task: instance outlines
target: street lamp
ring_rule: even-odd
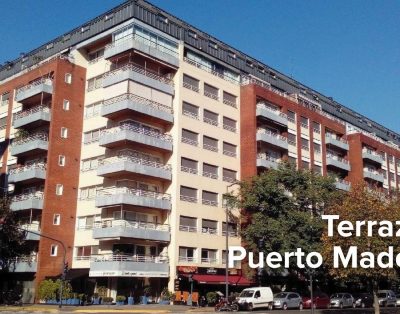
[[[226,243],[225,248],[226,248],[225,253],[225,296],[227,300],[228,298],[229,288],[229,284],[228,273],[229,269],[228,264],[229,260],[228,256],[229,244],[228,226],[229,220],[229,211],[230,211],[228,199],[229,195],[229,188],[235,185],[238,185],[239,183],[238,181],[234,181],[234,182],[227,186],[226,189],[225,202],[226,200],[225,208],[226,206],[226,222],[225,239]]]

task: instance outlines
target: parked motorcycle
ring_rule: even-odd
[[[15,305],[22,306],[22,295],[13,290],[8,290],[10,291],[3,292],[2,295],[2,300],[3,304],[8,305]]]
[[[239,306],[237,302],[236,301],[232,302],[229,302],[225,299],[221,299],[221,301],[215,305],[215,311],[218,312],[224,311],[229,312],[235,312],[239,311]]]

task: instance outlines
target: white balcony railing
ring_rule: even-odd
[[[170,107],[165,105],[131,93],[126,93],[121,95],[108,99],[104,101],[103,106],[106,107],[118,102],[126,100],[130,100],[153,108],[162,111],[173,114],[173,109]]]
[[[262,109],[267,110],[275,114],[276,115],[280,116],[287,119],[287,115],[284,113],[276,109],[276,110],[266,105],[262,102],[258,102],[257,104],[257,108],[258,108]]]
[[[169,261],[168,257],[166,256],[158,256],[136,255],[114,254],[102,254],[100,255],[92,255],[90,259],[93,262],[131,262],[152,263],[168,263]]]
[[[45,171],[46,169],[46,163],[34,163],[34,164],[23,166],[15,168],[9,170],[9,173],[10,175],[24,172],[37,169]]]
[[[167,224],[160,224],[148,222],[143,222],[126,220],[106,219],[99,222],[95,222],[94,224],[94,228],[102,228],[121,227],[125,228],[144,229],[162,231],[169,232],[171,227]]]
[[[199,87],[189,83],[185,82],[183,82],[183,87],[184,87],[191,90],[197,92],[197,94],[200,90]]]
[[[183,256],[179,256],[179,262],[195,263],[197,262],[197,258],[195,257],[189,257]]]
[[[16,113],[14,117],[14,120],[17,120],[34,114],[38,112],[44,112],[49,113],[50,111],[50,107],[48,106],[43,105],[39,105],[29,109],[21,111]]]
[[[348,141],[344,139],[339,137],[339,136],[334,135],[330,133],[327,133],[325,134],[326,138],[330,138],[341,142],[345,144],[348,144]]]
[[[15,139],[12,143],[13,148],[14,147],[23,144],[33,141],[37,140],[46,141],[47,143],[48,139],[48,135],[47,133],[39,132],[37,133],[29,134],[28,136],[20,138]]]
[[[201,263],[212,264],[217,264],[218,262],[217,258],[201,258]]]
[[[195,197],[188,196],[182,195],[180,195],[180,200],[183,201],[194,203],[197,203],[198,201],[199,200]]]
[[[114,127],[102,130],[100,136],[103,136],[109,134],[115,134],[126,130],[135,132],[136,133],[145,135],[160,139],[168,142],[172,142],[172,138],[170,135],[143,128],[135,126],[135,125],[128,123],[124,123],[120,125],[115,127]]]
[[[349,164],[349,161],[343,158],[333,154],[327,153],[326,157],[337,161],[345,164]]]
[[[269,130],[264,129],[262,128],[258,128],[257,131],[257,133],[261,134],[265,134],[269,136],[273,137],[281,141],[287,142],[287,137],[285,137],[277,133],[272,132]]]
[[[179,228],[180,231],[188,232],[197,233],[198,229],[197,227],[192,226],[180,225]]]
[[[42,79],[34,81],[33,83],[26,85],[17,89],[15,93],[15,97],[19,96],[17,95],[19,94],[35,87],[39,85],[45,84],[50,85],[52,85],[53,81],[49,78],[42,78]]]
[[[119,68],[107,72],[103,75],[103,79],[105,79],[111,76],[114,76],[122,74],[123,72],[130,71],[136,72],[143,75],[160,82],[169,85],[174,86],[173,80],[171,79],[169,75],[161,75],[153,71],[143,67],[140,65],[133,63],[129,63]]]
[[[145,166],[148,166],[154,168],[162,169],[170,171],[171,169],[171,165],[167,164],[167,165],[153,161],[148,160],[131,156],[127,155],[120,155],[118,156],[114,156],[99,160],[99,165],[102,165],[113,164],[126,161]]]
[[[42,192],[36,191],[38,192],[31,193],[27,193],[14,195],[11,199],[12,202],[15,202],[29,200],[33,199],[42,200],[44,197],[44,193]]]
[[[126,187],[117,187],[113,186],[113,187],[102,188],[102,189],[97,190],[97,196],[107,196],[121,194],[136,195],[134,196],[148,197],[156,199],[167,200],[171,200],[171,196],[168,194],[150,191],[148,190],[144,190]]]

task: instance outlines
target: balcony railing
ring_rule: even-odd
[[[31,115],[38,112],[44,112],[48,113],[50,112],[50,108],[49,106],[39,105],[26,110],[21,111],[15,114],[14,119],[15,120],[17,120]]]
[[[338,141],[339,141],[345,144],[348,144],[348,141],[344,139],[337,136],[333,135],[329,133],[326,133],[326,138],[330,138],[335,140]]]
[[[161,133],[147,129],[135,126],[135,125],[128,123],[124,123],[120,125],[115,127],[114,127],[102,130],[100,136],[100,137],[109,134],[115,134],[126,130],[135,132],[136,133],[145,135],[159,139],[169,142],[172,142],[172,138],[170,135]]]
[[[12,147],[16,146],[30,142],[36,140],[48,141],[48,134],[46,133],[40,133],[42,132],[38,133],[31,134],[25,137],[16,139],[12,142]]]
[[[199,87],[186,82],[183,82],[183,87],[184,87],[191,90],[197,92],[198,94],[200,90]]]
[[[206,91],[204,91],[204,96],[208,97],[215,100],[219,101],[219,97],[218,94],[216,94]]]
[[[9,175],[11,175],[21,173],[26,171],[38,169],[41,170],[46,170],[46,164],[44,163],[37,163],[33,164],[25,166],[14,168],[9,170]]]
[[[191,139],[183,137],[181,139],[182,143],[184,143],[194,146],[198,146],[199,144],[200,143],[196,140]]]
[[[203,177],[206,177],[214,179],[218,179],[219,177],[217,173],[213,173],[205,171],[203,171],[202,174]]]
[[[102,165],[113,164],[125,161],[131,162],[137,164],[151,167],[161,169],[167,170],[171,171],[171,165],[167,164],[167,165],[160,163],[139,158],[127,155],[118,155],[120,156],[115,156],[99,160],[99,165]]]
[[[189,257],[183,256],[179,256],[179,262],[195,263],[197,262],[197,258],[195,257]]]
[[[217,258],[201,258],[201,263],[213,264],[217,264],[218,262]]]
[[[167,200],[171,200],[171,196],[168,194],[150,191],[148,190],[144,190],[126,187],[117,187],[113,186],[113,187],[102,188],[102,189],[97,190],[97,196],[106,196],[120,194],[125,194],[138,196],[154,198],[154,199]]]
[[[19,263],[33,263],[38,261],[38,259],[37,255],[25,255],[27,256],[14,257],[16,258],[12,259],[12,262]]]
[[[278,110],[274,110],[274,109],[270,107],[265,105],[264,103],[260,102],[258,103],[257,104],[257,108],[258,108],[270,111],[270,112],[274,113],[274,114],[286,119],[288,118],[286,114]]]
[[[94,223],[94,228],[104,228],[119,227],[126,228],[143,229],[161,231],[169,232],[171,227],[167,224],[161,224],[146,222],[133,221],[125,220],[121,220],[109,219],[107,220],[103,220],[99,222]]]
[[[20,225],[20,228],[25,230],[28,231],[40,232],[40,226],[39,222],[31,222],[33,223],[24,224]]]
[[[193,174],[198,174],[198,170],[197,168],[193,168],[182,166],[181,167],[181,171],[184,172],[190,173]]]
[[[184,62],[185,62],[192,65],[209,73],[213,75],[223,79],[229,82],[236,84],[240,84],[239,80],[235,80],[235,79],[227,75],[225,75],[216,71],[209,67],[205,66],[205,65],[193,60],[186,57],[183,58]]]
[[[43,200],[44,196],[44,193],[42,192],[35,192],[33,193],[27,193],[14,195],[11,199],[12,202],[17,202],[21,201],[37,199],[35,200]]]
[[[283,142],[287,143],[287,137],[281,135],[277,133],[271,132],[270,130],[262,129],[264,128],[259,128],[258,130],[257,128],[257,133],[261,134],[265,134],[271,137],[278,139],[279,141],[283,141]]]
[[[198,201],[199,200],[195,197],[188,196],[182,195],[180,195],[180,200],[183,201],[194,203],[197,203]]]
[[[90,259],[91,259],[92,262],[133,262],[154,263],[166,263],[170,262],[167,256],[158,256],[136,255],[114,254],[104,254],[99,255],[92,255]]]
[[[179,228],[180,231],[195,233],[197,233],[198,229],[197,227],[182,225],[180,225]]]
[[[333,154],[327,153],[326,157],[340,162],[345,164],[349,164],[349,161],[343,158]]]
[[[237,108],[237,103],[227,99],[223,99],[223,103],[230,106],[234,108]]]
[[[228,236],[231,237],[237,237],[239,236],[239,232],[236,230],[234,231],[228,231]],[[224,229],[222,232],[222,236],[226,236],[226,232]]]
[[[237,128],[235,127],[230,126],[225,124],[223,124],[223,129],[230,131],[234,133],[238,132],[237,131]]]
[[[199,115],[190,111],[186,110],[184,110],[183,109],[182,114],[196,120],[199,120]]]
[[[173,114],[173,109],[170,107],[165,105],[134,94],[128,93],[126,93],[121,95],[108,99],[104,101],[103,106],[106,107],[115,103],[120,102],[126,100],[130,100],[153,108],[162,111],[164,111],[168,113]]]
[[[219,122],[218,124],[218,121],[205,117],[203,117],[203,122],[207,123],[208,124],[215,125],[213,126],[218,126]]]
[[[217,228],[206,227],[202,227],[201,229],[201,233],[212,234],[212,235],[216,235],[218,232]]]
[[[32,83],[24,86],[17,89],[15,93],[15,98],[18,98],[19,94],[21,93],[29,90],[36,87],[37,86],[44,84],[48,85],[52,85],[53,81],[49,78],[43,78]]]
[[[133,63],[129,63],[127,64],[114,70],[107,72],[103,75],[103,79],[105,79],[112,76],[118,75],[126,71],[133,71],[165,84],[172,86],[174,86],[173,80],[168,76],[164,75],[161,75],[153,71],[143,67],[140,65]]]
[[[211,206],[218,207],[218,201],[215,201],[206,199],[202,199],[202,204],[205,205]]]
[[[218,152],[218,147],[216,146],[211,145],[207,144],[203,144],[203,149],[210,150],[208,151]]]

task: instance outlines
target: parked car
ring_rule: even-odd
[[[374,302],[374,298],[372,294],[366,293],[357,293],[353,295],[355,303],[355,306],[358,307],[364,308],[373,307]]]
[[[313,304],[314,308],[329,308],[330,303],[330,299],[328,295],[324,293],[320,292],[314,292],[313,295]],[[307,309],[311,308],[311,297],[308,293],[308,295],[303,296],[303,307],[304,309],[309,308]]]
[[[256,308],[260,308],[267,307],[272,310],[273,306],[273,294],[271,288],[267,287],[256,287],[252,288],[247,288],[243,290],[239,296],[238,303],[240,308],[246,309],[250,311]]]
[[[397,306],[400,306],[400,294],[397,294],[396,297],[396,302]]]
[[[273,307],[285,310],[289,308],[297,308],[301,310],[303,309],[303,304],[301,296],[297,293],[291,292],[282,292],[274,295],[273,303]]]
[[[397,301],[395,293],[391,290],[379,290],[378,293],[378,297],[379,305],[384,307],[387,306],[392,306],[396,307],[397,305]]]
[[[337,294],[333,294],[330,299],[330,307],[333,308],[340,308],[340,309],[348,307],[355,307],[355,304],[354,299],[352,295],[348,293],[335,293]]]

